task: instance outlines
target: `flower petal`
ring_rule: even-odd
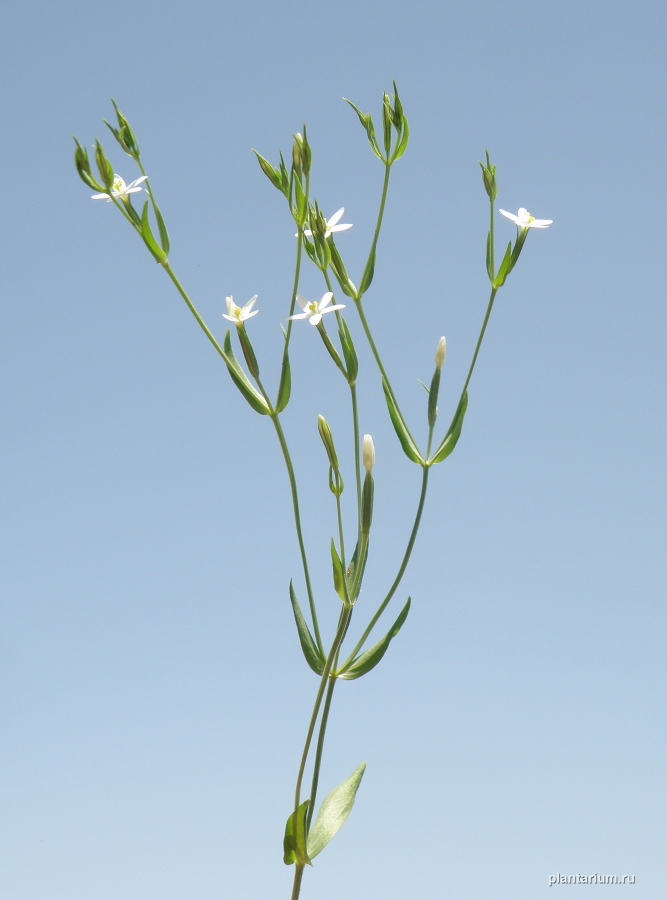
[[[336,225],[342,216],[344,212],[344,208],[345,207],[341,208],[335,213],[327,220],[327,227],[331,228]]]
[[[348,229],[354,226],[351,223],[349,224],[334,225],[328,229],[328,233],[340,232]]]
[[[297,294],[296,299],[297,303],[298,303],[302,310],[306,310],[309,302],[306,298],[299,294]]]
[[[298,314],[296,314],[289,317],[288,316],[288,320],[298,320],[305,319],[310,317],[310,313],[306,312]]]
[[[242,310],[245,314],[246,311],[249,314],[253,307],[259,295],[255,295],[243,306]]]
[[[322,297],[317,306],[317,311],[320,312],[330,303],[333,297],[333,292],[326,292]]]
[[[258,314],[260,310],[255,310],[253,311],[248,313],[244,315],[243,315],[242,319],[246,320]]]
[[[520,226],[522,225],[522,223],[519,218],[519,217],[513,214],[499,208],[499,212],[506,217],[511,220],[516,224]]]
[[[336,304],[338,305],[329,306],[321,311],[321,315],[341,309],[345,308],[345,304]]]
[[[322,316],[322,314],[318,313],[313,315],[310,318],[310,324],[314,326],[317,326],[321,320]]]

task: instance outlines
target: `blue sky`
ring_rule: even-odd
[[[303,898],[378,897],[536,898],[547,895],[552,874],[634,874],[636,899],[660,897],[665,884],[665,424],[664,153],[665,8],[649,2],[302,3],[77,3],[8,5],[2,13],[3,206],[2,453],[2,824],[1,879],[7,900],[166,900],[289,896],[291,873],[281,862],[282,834],[316,680],[299,653],[286,589],[292,576],[303,593],[284,470],[268,423],[250,411],[165,276],[114,208],[91,201],[72,164],[72,132],[88,144],[99,135],[126,181],[136,176],[102,125],[113,95],[134,126],[172,237],[171,262],[216,334],[224,336],[224,296],[259,296],[252,334],[268,381],[274,384],[292,276],[294,229],[280,196],[260,173],[250,147],[273,159],[306,120],[313,149],[313,189],[327,216],[344,204],[352,228],[338,242],[351,272],[360,271],[372,232],[383,174],[344,95],[379,117],[381,93],[396,79],[411,127],[411,145],[394,169],[375,275],[365,308],[402,403],[419,423],[438,337],[448,336],[440,415],[446,419],[462,383],[488,296],[484,259],[487,206],[477,163],[487,147],[498,166],[499,207],[555,220],[550,230],[529,235],[522,258],[499,295],[472,385],[464,430],[456,453],[434,471],[421,536],[395,605],[412,596],[411,616],[378,670],[336,691],[322,780],[326,792],[366,759],[368,766],[352,816],[304,880]],[[293,345],[294,398],[284,418],[302,486],[304,520],[325,626],[332,630],[338,610],[329,581],[328,544],[334,524],[315,416],[325,414],[338,436],[348,427],[347,400],[312,328],[298,322]],[[418,472],[403,456],[391,429],[372,361],[364,352],[360,378],[362,428],[376,438],[376,511],[367,581],[359,603],[359,623],[370,613],[405,542],[419,491]],[[315,271],[305,268],[301,291],[311,298],[323,290]],[[514,236],[510,222],[498,222],[499,241]]]

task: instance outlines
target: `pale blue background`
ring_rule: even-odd
[[[322,781],[325,792],[366,759],[369,766],[352,817],[304,880],[306,899],[532,900],[567,890],[547,885],[552,873],[632,874],[637,883],[613,891],[651,900],[665,893],[665,249],[665,6],[657,2],[286,3],[28,2],[2,12],[2,575],[2,821],[0,895],[7,900],[253,900],[289,897],[291,873],[281,862],[281,839],[315,680],[299,653],[286,591],[291,576],[304,596],[284,473],[270,425],[246,406],[169,282],[113,207],[93,202],[73,169],[71,132],[89,144],[99,134],[126,180],[136,176],[101,124],[114,95],[136,130],[170,230],[173,264],[219,337],[225,295],[260,297],[251,332],[272,385],[291,280],[294,230],[281,197],[260,173],[249,147],[275,159],[305,118],[314,150],[313,188],[327,215],[343,204],[354,228],[338,240],[354,278],[359,273],[374,221],[382,171],[343,95],[379,115],[381,92],[397,80],[413,132],[409,150],[395,168],[368,313],[400,397],[419,424],[437,338],[446,333],[449,347],[441,406],[446,420],[463,378],[488,295],[483,258],[487,207],[477,164],[487,146],[498,165],[501,207],[555,220],[551,230],[530,235],[523,257],[499,297],[474,381],[464,433],[455,455],[434,472],[422,533],[397,603],[413,595],[412,615],[379,670],[336,691]],[[326,552],[333,520],[315,414],[325,413],[338,436],[347,425],[346,391],[306,323],[294,335],[295,399],[284,417],[302,482],[305,522],[327,628],[337,615]],[[387,421],[375,370],[363,354],[362,425],[376,440],[376,523],[359,624],[386,586],[417,500],[419,472],[402,455]],[[322,291],[316,272],[306,268],[301,289],[311,298]]]

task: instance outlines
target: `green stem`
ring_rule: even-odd
[[[319,628],[313,592],[302,531],[297,486],[293,465],[282,427],[279,420],[278,414],[272,414],[271,418],[280,444],[288,473],[292,498],[295,523],[302,564],[315,636],[319,650],[323,655],[324,651]]]
[[[470,366],[461,394],[461,400],[469,384],[475,365],[490,316],[498,289],[495,287],[492,289],[486,312]]]
[[[226,361],[224,352],[197,310],[171,268],[167,259],[162,265],[195,318],[205,334],[222,359]]]
[[[297,863],[295,867],[295,874],[292,892],[291,896],[291,900],[298,900],[304,867],[304,866]]]
[[[337,671],[344,672],[361,648],[391,599],[399,585],[408,564],[418,532],[425,502],[430,468],[426,465],[423,469],[422,486],[416,515],[408,544],[401,565],[394,581],[388,593],[356,645],[343,664]]]
[[[360,444],[356,384],[350,385],[352,407],[354,438],[354,450],[355,466],[356,488],[358,515],[358,532],[361,533],[361,516],[362,512],[361,487],[361,481]]]
[[[330,675],[321,719],[313,770],[310,797],[310,803],[307,814],[306,831],[308,831],[313,817],[318,786],[324,742],[333,693],[336,684],[337,678]]]
[[[387,195],[391,168],[391,162],[385,164],[385,173],[380,205],[373,240],[365,268],[364,273],[372,261],[375,254],[381,228]],[[359,301],[362,295],[359,295]]]
[[[294,275],[292,293],[283,354],[283,365],[284,367],[287,357],[293,321],[290,317],[294,314],[300,276],[300,271],[302,254],[303,234],[303,228],[298,225],[297,245],[297,249]]]

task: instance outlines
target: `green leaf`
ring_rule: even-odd
[[[369,544],[367,539],[362,542],[364,545],[364,551],[363,558],[359,564],[359,542],[356,544],[354,552],[346,573],[346,578],[348,590],[348,594],[351,604],[355,603],[362,583],[366,563],[368,555]],[[361,570],[357,585],[357,596],[353,596],[352,592],[356,578],[355,575],[360,564]]]
[[[497,288],[503,285],[510,270],[510,266],[512,257],[512,244],[509,242],[498,272],[492,286]]]
[[[296,625],[301,646],[306,661],[310,667],[316,674],[321,675],[324,670],[325,664],[325,659],[317,646],[313,637],[309,629],[298,603],[291,580],[289,591]]]
[[[230,376],[252,408],[259,413],[264,415],[269,414],[269,409],[264,399],[258,391],[253,387],[244,371],[235,356],[231,344],[230,331],[228,330],[226,334],[224,342],[225,360]]]
[[[461,431],[468,404],[468,392],[466,390],[461,400],[445,437],[436,451],[429,461],[429,465],[440,462],[449,456],[454,449],[459,438]]]
[[[168,255],[170,248],[170,244],[168,234],[164,220],[160,210],[156,203],[154,201],[153,205],[160,235],[160,241],[164,253]]]
[[[347,670],[337,675],[340,679],[353,680],[364,675],[376,666],[384,655],[391,641],[398,633],[406,619],[411,605],[411,598],[408,598],[407,602],[389,632],[378,642],[368,650],[361,654],[352,662]]]
[[[344,823],[352,810],[357,792],[366,767],[365,761],[354,771],[352,775],[326,796],[308,835],[307,846],[307,853],[309,860],[318,855]]]
[[[345,361],[348,381],[351,386],[355,384],[358,372],[358,360],[355,347],[347,324],[342,314],[340,318],[339,336]]]
[[[423,465],[424,461],[416,445],[409,432],[401,414],[392,396],[384,377],[382,383],[390,416],[393,425],[402,447],[405,453],[411,461]]]
[[[259,164],[262,170],[267,177],[276,188],[282,191],[283,189],[283,181],[281,173],[279,169],[274,168],[270,162],[253,149]]]
[[[331,540],[331,552],[334,587],[336,592],[344,603],[346,602],[346,593],[343,568],[340,558],[337,552],[333,538]]]
[[[392,162],[401,157],[406,150],[409,138],[409,127],[407,117],[402,113],[402,128],[400,137],[398,140],[397,145],[392,158]]]
[[[141,220],[141,230],[142,236],[148,248],[158,263],[163,264],[167,259],[167,255],[156,242],[151,230],[148,215],[149,200],[145,200]]]
[[[371,115],[362,113],[360,109],[356,105],[346,98],[343,98],[356,112],[362,125],[366,130],[368,139],[372,149],[376,156],[384,161],[384,158],[380,150],[376,137]]]
[[[275,407],[275,411],[278,413],[282,412],[288,404],[291,392],[291,372],[289,360],[289,356],[285,354],[282,365],[280,382]]]
[[[376,257],[376,248],[374,244],[368,258],[361,280],[358,290],[358,295],[361,296],[369,287],[373,279]]]
[[[306,847],[306,815],[310,800],[305,800],[296,811],[296,828],[294,823],[295,813],[291,814],[287,820],[283,842],[284,852],[284,861],[287,866],[296,863],[302,865],[311,864]]]

